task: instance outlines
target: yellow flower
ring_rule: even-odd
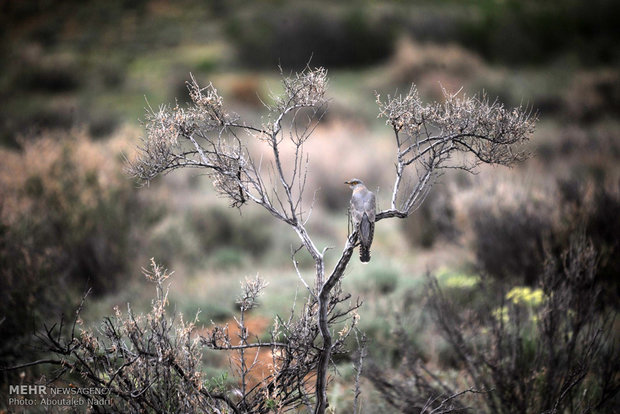
[[[511,301],[515,304],[523,304],[531,306],[539,306],[543,301],[543,293],[541,289],[532,289],[528,287],[516,287],[507,292],[506,299]]]

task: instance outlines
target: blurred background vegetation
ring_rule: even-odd
[[[208,178],[194,172],[179,172],[139,189],[123,173],[124,157],[131,157],[142,131],[139,121],[146,105],[189,101],[185,83],[191,71],[201,83],[213,82],[231,109],[250,121],[261,119],[261,98],[278,89],[278,64],[286,72],[323,64],[329,71],[331,106],[307,149],[311,159],[309,188],[320,189],[309,229],[320,245],[339,248],[347,233],[346,212],[350,192],[341,182],[356,176],[378,191],[379,206],[386,207],[391,179],[392,134],[377,118],[373,92],[395,94],[415,83],[426,100],[441,99],[441,88],[473,94],[482,91],[508,105],[525,105],[541,116],[529,149],[534,157],[512,170],[485,168],[476,177],[455,173],[442,177],[421,209],[406,221],[382,221],[377,230],[372,262],[365,268],[353,262],[343,285],[365,300],[360,323],[368,335],[371,359],[396,370],[402,350],[388,321],[395,311],[405,311],[411,319],[412,344],[445,379],[458,378],[462,369],[449,344],[439,335],[426,308],[425,272],[436,276],[450,298],[465,310],[480,308],[515,288],[537,290],[548,258],[561,259],[576,231],[587,235],[599,255],[596,279],[600,313],[618,311],[620,262],[620,63],[619,2],[610,0],[529,0],[353,1],[347,2],[263,0],[249,3],[236,0],[51,1],[7,0],[0,2],[0,192],[0,360],[8,366],[41,355],[33,336],[35,328],[72,313],[86,287],[93,287],[83,323],[94,323],[115,306],[147,307],[151,296],[138,272],[153,256],[177,272],[171,288],[171,305],[190,318],[199,309],[201,323],[231,320],[240,279],[259,271],[271,284],[260,308],[253,311],[257,335],[262,335],[276,313],[286,314],[299,286],[289,258],[297,237],[257,208],[245,207],[239,213],[217,199]],[[338,410],[350,410],[352,373],[349,361],[339,361],[342,371],[329,397]],[[366,382],[365,402],[371,411],[390,408]],[[210,356],[205,366],[215,375],[226,368],[226,362]],[[2,386],[18,381],[19,372],[2,373]],[[311,258],[299,257],[301,268],[311,275]],[[476,289],[489,282],[502,284],[499,290]],[[25,371],[26,381],[40,373],[35,369]]]

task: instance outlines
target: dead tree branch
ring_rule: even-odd
[[[208,171],[219,194],[230,200],[232,206],[240,207],[249,201],[256,202],[276,218],[290,225],[315,262],[315,286],[302,319],[306,331],[298,341],[306,342],[319,332],[322,340],[318,352],[310,353],[317,358],[316,362],[315,413],[322,414],[328,407],[327,392],[329,361],[341,342],[333,339],[330,331],[339,285],[358,241],[356,231],[350,234],[336,265],[326,278],[324,254],[315,244],[305,226],[309,217],[303,217],[308,167],[304,146],[319,122],[326,104],[327,72],[323,68],[308,70],[282,79],[284,93],[272,97],[273,104],[266,106],[269,111],[268,121],[259,126],[247,125],[225,109],[221,97],[213,86],[201,87],[193,76],[188,84],[193,104],[186,109],[163,107],[147,114],[146,135],[140,148],[140,156],[129,165],[129,173],[146,182],[157,176],[179,168],[202,168]],[[532,132],[535,119],[521,109],[508,110],[496,102],[490,102],[484,97],[463,97],[445,92],[445,102],[424,105],[414,86],[407,96],[382,100],[377,96],[380,112],[394,131],[396,172],[389,209],[378,213],[375,219],[406,218],[422,203],[433,182],[445,169],[454,168],[472,171],[481,163],[511,165],[525,156],[518,148]],[[271,159],[265,160],[252,154],[251,140],[267,146]],[[292,146],[294,156],[289,165],[285,165],[280,153],[285,145]],[[211,338],[211,346],[232,349],[232,345],[216,335]],[[286,359],[286,364],[298,364],[308,356],[291,355],[301,360]],[[271,392],[282,385],[276,375],[269,387]],[[238,350],[248,349],[247,337],[242,336]],[[245,396],[246,385],[242,375],[242,391]],[[247,371],[242,353],[242,373]],[[286,402],[291,395],[284,393],[281,400]],[[297,387],[308,381],[299,377]]]

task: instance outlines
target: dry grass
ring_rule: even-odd
[[[456,91],[464,85],[471,83],[473,80],[489,73],[489,69],[481,58],[473,53],[455,44],[445,46],[441,45],[419,43],[409,37],[405,36],[400,38],[395,47],[395,52],[387,65],[386,72],[382,75],[392,84],[401,84],[408,85],[414,82],[423,95],[439,99],[443,98],[441,86],[450,91]]]
[[[92,142],[83,131],[76,130],[69,133],[51,132],[33,140],[23,141],[23,149],[19,151],[0,149],[0,156],[3,161],[0,165],[0,189],[3,201],[2,220],[8,223],[12,222],[31,208],[33,200],[27,192],[29,180],[33,177],[39,177],[42,181],[41,185],[49,192],[57,194],[61,203],[68,203],[70,200],[63,200],[63,182],[56,180],[60,161],[65,157],[69,157],[68,161],[76,168],[72,173],[77,180],[89,180],[91,185],[79,193],[79,203],[87,207],[93,207],[100,196],[100,191],[125,185],[127,179],[119,168],[122,155],[134,151],[127,137],[136,132],[134,128],[128,128],[114,138],[107,141]],[[70,210],[71,206],[63,204],[63,208]]]

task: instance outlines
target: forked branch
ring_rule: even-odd
[[[128,166],[130,173],[144,182],[178,168],[202,168],[208,171],[219,194],[230,200],[232,206],[240,207],[250,200],[257,203],[278,219],[290,225],[314,260],[316,281],[314,290],[304,282],[310,293],[306,310],[299,322],[307,338],[294,340],[312,345],[318,352],[305,354],[315,356],[310,366],[314,367],[316,375],[314,413],[323,414],[327,408],[327,390],[329,363],[332,354],[341,342],[332,338],[330,327],[334,322],[335,304],[341,296],[339,285],[359,239],[355,230],[349,235],[336,265],[326,277],[325,273],[324,252],[317,247],[305,227],[308,217],[303,217],[308,161],[304,156],[304,146],[318,123],[326,103],[327,73],[323,68],[308,70],[282,79],[283,94],[270,97],[273,103],[266,106],[269,112],[268,121],[257,127],[239,121],[238,116],[225,110],[222,98],[211,84],[202,89],[193,77],[188,85],[193,103],[187,109],[163,107],[147,114],[146,135],[140,148],[140,156]],[[396,172],[389,209],[377,213],[376,221],[391,218],[406,218],[423,202],[437,176],[447,169],[454,168],[472,172],[481,163],[509,166],[525,157],[520,147],[532,132],[536,119],[521,108],[507,110],[497,102],[491,102],[485,97],[469,97],[445,92],[445,102],[424,104],[413,86],[407,95],[382,100],[377,96],[380,113],[394,132]],[[290,378],[275,375],[268,381],[269,395],[279,394],[281,405],[291,401],[288,394],[276,393],[277,387],[295,387]],[[287,366],[309,362],[304,355],[293,353],[286,359]],[[253,154],[254,144],[266,145],[270,156],[268,160]],[[281,154],[283,146],[292,146],[294,156],[286,166]],[[211,337],[211,347],[232,349],[232,345],[221,341],[224,337]],[[242,336],[238,348],[242,350],[261,343],[249,344],[247,336]],[[314,338],[319,332],[323,343],[314,344]],[[242,378],[242,388],[245,396],[247,383]],[[278,347],[282,344],[274,340],[269,346]],[[244,396],[244,406],[252,403]],[[305,376],[297,380],[304,383],[308,380]]]

